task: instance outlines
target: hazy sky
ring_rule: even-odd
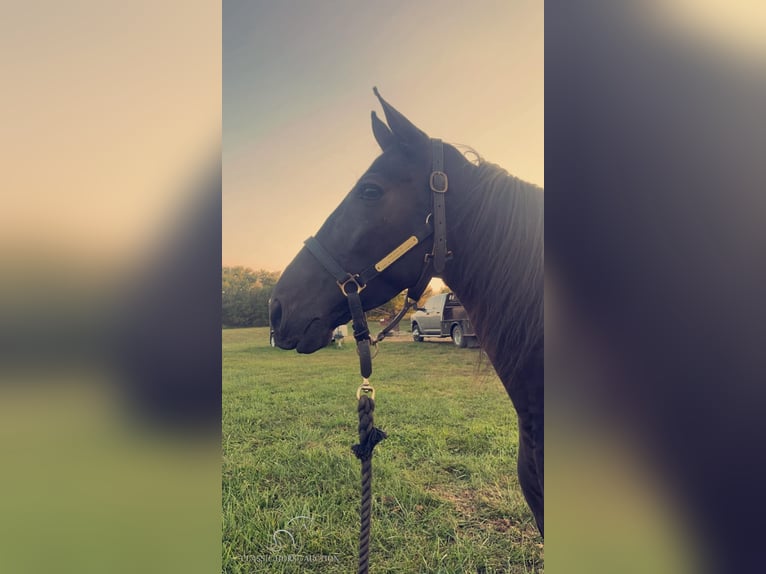
[[[376,84],[384,97],[430,135],[449,142],[471,145],[484,157],[522,178],[543,186],[543,77],[543,3],[538,0],[418,1],[363,2],[348,0],[258,2],[223,0],[223,264],[276,270],[285,268],[307,237],[314,233],[380,151],[371,134],[370,110],[381,111],[371,89]]]

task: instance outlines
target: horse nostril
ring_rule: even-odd
[[[282,306],[278,300],[274,299],[271,303],[270,312],[270,323],[272,327],[275,331],[278,330],[281,321],[282,315]]]

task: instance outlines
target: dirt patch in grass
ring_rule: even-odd
[[[465,536],[472,539],[485,539],[490,532],[494,536],[508,541],[509,547],[520,553],[519,559],[524,563],[524,572],[542,573],[544,561],[544,545],[534,524],[527,518],[522,519],[514,516],[497,517],[501,511],[502,494],[499,488],[476,489],[456,488],[447,485],[435,485],[425,489],[430,495],[452,506],[461,524],[460,529]]]
[[[539,537],[536,527],[528,518],[522,519],[512,516],[497,516],[504,513],[502,505],[503,496],[498,488],[475,489],[457,488],[447,485],[435,485],[427,488],[427,492],[438,499],[449,503],[455,510],[461,519],[467,522],[479,523],[498,532],[512,532],[516,537],[530,539]]]
[[[463,518],[471,518],[476,516],[478,510],[476,504],[476,493],[474,490],[464,489],[457,490],[453,488],[442,486],[435,486],[426,489],[427,492],[439,499],[450,503]]]

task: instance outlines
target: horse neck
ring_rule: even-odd
[[[445,281],[460,299],[469,315],[482,345],[506,386],[524,370],[534,355],[541,355],[543,335],[543,191],[510,175],[493,164],[472,165],[467,163],[455,175],[450,174],[450,187],[447,199],[447,246],[454,253],[444,272]]]

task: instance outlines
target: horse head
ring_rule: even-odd
[[[344,292],[349,289],[359,290],[362,307],[367,310],[380,306],[420,280],[426,255],[431,249],[430,227],[431,199],[431,140],[427,135],[381,97],[375,88],[375,93],[383,108],[387,125],[372,111],[372,132],[382,151],[319,230],[312,241],[321,247],[304,246],[284,271],[273,292],[270,308],[270,315],[277,345],[284,349],[295,349],[300,353],[311,353],[328,344],[334,328],[351,320]],[[332,271],[333,261],[351,281],[345,285]],[[359,277],[363,270],[370,270],[376,276],[367,282]],[[316,252],[317,248],[326,254],[325,263]]]

